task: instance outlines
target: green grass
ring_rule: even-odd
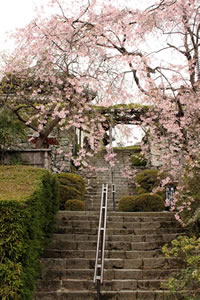
[[[26,200],[35,190],[40,181],[40,179],[43,174],[44,170],[43,169],[28,167],[30,166],[0,166],[0,201],[3,200],[14,200],[19,201]]]
[[[136,152],[140,152],[141,150],[141,146],[139,145],[129,145],[131,146],[126,146],[122,147],[124,146],[120,147],[121,146],[117,147],[112,148],[115,150],[132,150]]]

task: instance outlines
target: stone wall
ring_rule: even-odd
[[[20,164],[38,167],[43,168],[50,170],[51,170],[51,150],[49,149],[22,149],[20,150],[8,150],[5,152],[1,152],[0,155],[1,164],[7,165],[16,164]]]
[[[35,149],[34,145],[31,141],[22,143],[17,145],[14,149],[10,149],[6,151],[1,152],[0,156],[1,164],[23,164],[28,165],[45,168],[49,170],[54,173],[67,172],[71,172],[71,160],[73,145],[73,136],[64,132],[60,132],[51,138],[56,140],[56,143],[52,145],[48,145],[48,148],[42,149]]]

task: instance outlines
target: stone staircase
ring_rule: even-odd
[[[86,193],[85,195],[86,209],[94,211],[98,210],[99,212],[101,196],[102,184],[107,183],[109,184],[108,199],[108,211],[112,211],[113,209],[112,191],[111,184],[112,183],[111,176],[111,171],[108,163],[104,159],[105,151],[103,151],[91,159],[90,164],[95,166],[98,169],[91,174],[89,174],[88,171],[84,172],[84,170],[81,174],[86,180]],[[135,183],[127,178],[127,176],[122,176],[122,172],[125,168],[125,166],[130,166],[130,156],[132,155],[132,151],[128,150],[124,150],[122,151],[116,151],[116,157],[117,161],[115,165],[112,169],[113,182],[115,185],[116,192],[115,195],[116,207],[119,200],[122,196],[127,195],[131,195],[136,194],[136,188]],[[137,167],[135,171],[137,172],[141,171],[141,167]],[[103,171],[99,171],[99,169],[103,168],[105,169]]]
[[[167,259],[162,256],[161,249],[163,245],[184,232],[175,220],[172,213],[167,212],[153,213],[130,213],[108,212],[107,231],[105,257],[104,283],[101,289],[101,300],[132,300],[137,299],[156,300],[173,299],[165,289],[160,287],[160,284],[166,282],[167,278],[175,272],[179,266],[178,262],[173,259]],[[96,291],[93,281],[96,247],[97,233],[99,213],[90,211],[80,212],[72,212],[60,211],[57,216],[57,228],[53,236],[52,242],[46,250],[41,260],[42,264],[42,268],[41,277],[37,285],[37,289],[34,295],[34,300],[92,300],[96,299]]]

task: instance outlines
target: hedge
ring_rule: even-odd
[[[137,196],[125,196],[120,199],[118,205],[118,210],[124,212],[146,212],[161,211],[165,209],[165,204],[163,199],[159,195],[147,193],[146,194],[142,194]]]
[[[32,299],[32,293],[34,289],[35,283],[39,273],[39,262],[40,256],[45,246],[48,241],[55,224],[55,215],[58,208],[58,187],[56,178],[50,174],[47,170],[36,168],[21,166],[0,166],[0,234],[1,238],[0,245],[0,255],[1,259],[0,270],[0,299],[5,300],[28,300]]]
[[[85,203],[83,201],[76,199],[70,199],[72,200],[67,200],[65,204],[65,210],[70,211],[84,211],[85,209]]]
[[[131,196],[128,195],[124,196],[121,198],[120,199],[118,203],[118,210],[124,212],[130,212],[134,211],[132,209],[132,204],[135,199],[135,196]]]
[[[59,183],[60,199],[60,209],[64,210],[65,208],[65,204],[67,200],[76,199],[80,200],[84,200],[85,188],[85,180],[79,175],[72,173],[60,173],[56,175]]]

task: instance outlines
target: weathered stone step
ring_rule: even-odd
[[[130,270],[122,269],[105,269],[104,272],[104,280],[149,280],[153,278],[155,280],[164,280],[168,279],[169,276],[172,276],[177,273],[178,269],[172,268],[174,269],[162,269],[164,270],[156,269],[150,269],[146,270],[142,269],[128,269]],[[77,279],[92,280],[94,275],[94,269],[42,269],[41,279],[46,280],[56,280]]]
[[[178,299],[170,295],[168,291],[159,291],[161,290],[153,291],[144,291],[140,290],[138,291],[122,291],[116,292],[110,291],[104,292],[106,291],[102,291],[101,296],[102,294],[102,299],[117,300],[169,300]],[[49,292],[43,293],[44,292],[39,293],[38,292],[34,298],[34,300],[93,300],[97,299],[95,291],[82,291],[78,292],[74,291],[70,291],[66,290],[68,291]]]
[[[176,238],[179,234],[170,234],[164,233],[166,234],[162,234],[158,233],[160,234],[148,235],[110,235],[106,234],[106,241],[109,242],[114,242],[119,241],[135,243],[142,242],[153,242],[162,241],[166,243]],[[84,234],[53,234],[53,240],[56,241],[56,240],[63,241],[71,240],[76,241],[97,241],[97,236],[93,234],[94,235]]]
[[[166,221],[158,222],[160,221],[140,222],[142,221],[136,222],[126,222],[125,220],[122,222],[115,222],[111,221],[107,222],[107,228],[111,228],[134,229],[156,229],[165,228],[169,227],[180,228],[180,224],[176,222]],[[99,223],[98,221],[92,221],[72,220],[62,219],[57,222],[57,225],[63,227],[67,226],[85,228],[83,227],[97,228]]]
[[[179,233],[184,233],[183,229],[181,228],[176,228],[172,227],[174,228],[169,228],[149,229],[133,229],[135,228],[130,229],[110,228],[106,230],[106,234],[109,235],[152,235],[170,233],[168,234]],[[86,227],[82,228],[70,227],[64,226],[66,227],[57,227],[55,231],[56,234],[82,234],[97,235],[98,230],[97,226],[96,228]]]
[[[165,241],[161,240],[156,240],[158,241],[146,242],[137,242],[137,243],[118,241],[107,241],[106,244],[106,249],[109,250],[121,250],[125,251],[140,250],[155,250],[161,248],[165,243]],[[48,249],[56,249],[75,250],[95,250],[96,248],[96,241],[86,241],[60,240],[53,240],[51,244],[48,247]]]
[[[165,211],[163,212],[111,212],[110,211],[109,216],[128,216],[145,217],[166,217],[170,216],[173,217],[174,215],[174,213]],[[81,212],[73,211],[59,211],[57,214],[58,218],[60,216],[66,215],[65,216],[85,216],[83,215],[89,216],[98,215],[98,213],[97,212],[85,211],[79,211]]]
[[[176,222],[173,216],[172,215],[160,216],[145,216],[125,215],[111,215],[111,213],[108,213],[107,220],[107,221],[116,222],[155,222],[153,221],[159,222],[168,221],[172,222]],[[63,213],[58,215],[57,218],[57,220],[77,220],[77,218],[82,221],[98,221],[99,219],[99,213],[98,213],[91,215],[71,215],[65,214],[65,211],[63,211]]]
[[[140,250],[153,250],[161,248],[165,243],[163,240],[152,242],[141,242],[135,243],[119,241],[112,241],[114,242],[108,241],[106,243],[106,249],[109,250],[121,250],[125,251]],[[53,240],[51,244],[48,247],[48,249],[55,249],[76,250],[95,250],[96,248],[96,241],[80,241],[66,240],[68,241],[62,240]]]
[[[43,258],[93,258],[93,260],[96,256],[96,250],[62,250],[46,249],[43,255]],[[159,257],[163,257],[162,252],[161,250],[145,251],[123,251],[105,250],[105,257],[108,258],[114,258],[129,259],[146,258]]]
[[[129,259],[109,258],[105,258],[104,264],[104,268],[108,270],[109,269],[127,269],[125,270],[134,269],[142,269],[146,270],[151,269],[169,269],[173,267],[180,267],[180,263],[176,260],[172,258],[147,258]],[[72,258],[68,259],[62,258],[42,258],[41,260],[42,266],[48,269],[56,269],[60,270],[65,269],[94,269],[95,259],[85,258]]]
[[[155,250],[161,248],[164,244],[164,242],[163,241],[151,242],[140,242],[136,243],[124,242],[121,241],[117,242],[107,242],[106,245],[106,249],[111,250],[123,250],[127,251],[138,250],[143,250],[141,251],[148,250]]]
[[[148,289],[153,291],[154,290],[163,289],[160,284],[164,284],[167,283],[167,280],[113,280],[111,281],[105,280],[102,286],[101,287],[101,291],[119,291],[128,290],[133,291],[139,289],[143,290],[147,290]],[[96,284],[91,280],[68,279],[64,280],[39,280],[37,286],[37,288],[38,292],[42,291],[44,292],[61,290],[62,289],[67,289],[72,291],[83,290],[89,290],[93,291],[96,290]]]

